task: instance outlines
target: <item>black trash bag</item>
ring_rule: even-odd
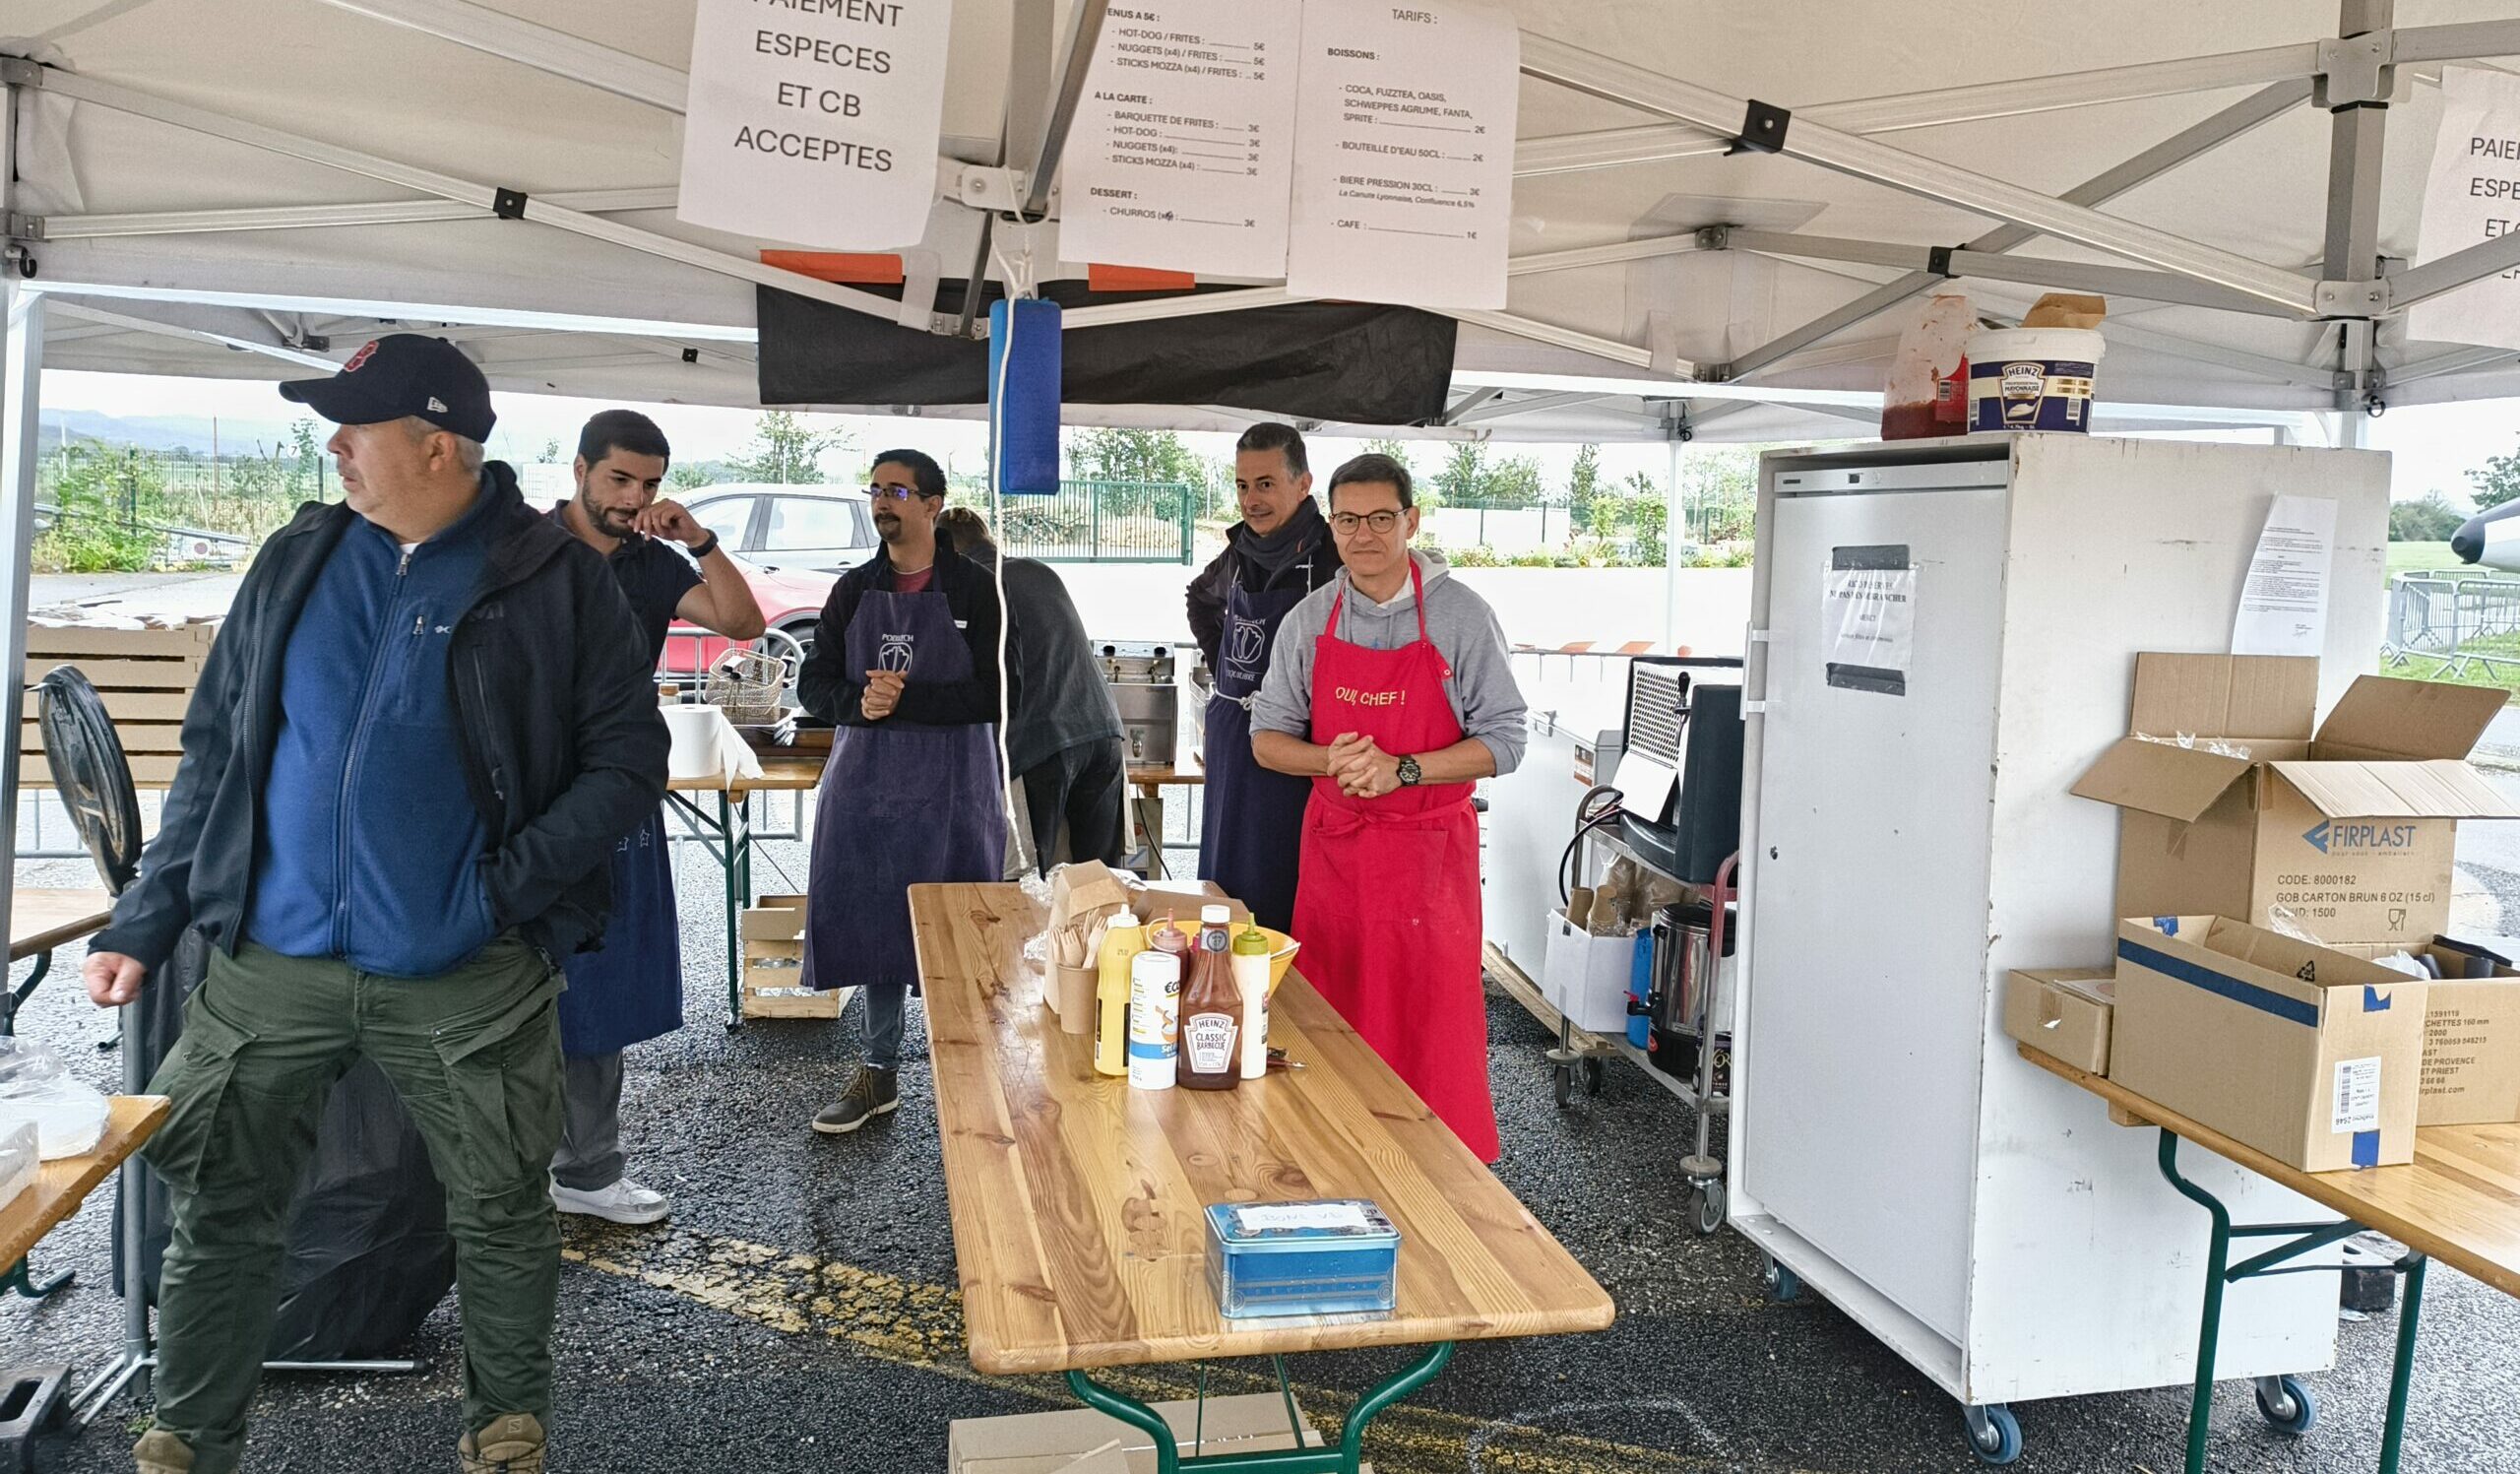
[[[337,1081],[319,1118],[316,1144],[288,1214],[279,1317],[266,1360],[315,1362],[389,1358],[403,1347],[455,1282],[455,1253],[446,1224],[445,1195],[416,1127],[382,1069],[362,1058]],[[175,955],[142,993],[127,1049],[135,1049],[150,1076],[181,1034],[181,1001],[205,975],[210,946],[198,933],[187,931]],[[170,1230],[166,1185],[144,1165],[138,1198],[144,1284],[155,1305]],[[124,1216],[116,1210],[115,1288],[125,1294],[120,1247]]]

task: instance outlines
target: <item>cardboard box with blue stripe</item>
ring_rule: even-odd
[[[2296,1169],[2318,1171],[2402,1164],[2413,1160],[2429,985],[2373,962],[2226,918],[2194,915],[2126,920],[2119,925],[2110,1079]]]
[[[2318,685],[2316,659],[2144,653],[2137,657],[2130,733],[2104,753],[2071,791],[2122,810],[2115,916],[2214,914],[2264,926],[2280,914],[2296,928],[2327,943],[2426,943],[2447,929],[2457,821],[2520,817],[2520,809],[2463,761],[2507,699],[2500,690],[2363,675],[2355,681],[2324,720],[2313,725]]]

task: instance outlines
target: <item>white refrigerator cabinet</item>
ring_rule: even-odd
[[[1734,1226],[1973,1410],[2023,1399],[2180,1383],[2192,1378],[2208,1222],[2158,1176],[2155,1131],[2112,1126],[2101,1102],[2020,1059],[2000,1024],[2002,983],[2013,967],[2106,965],[2112,954],[2117,811],[2068,795],[2073,779],[2125,729],[2136,651],[2225,651],[2256,537],[2278,492],[2337,500],[2321,709],[2375,659],[2381,632],[2388,459],[2379,453],[2047,435],[1914,442],[1762,458],[1747,682],[1742,958],[1730,1152]],[[2218,1368],[2232,1378],[2322,1370],[2335,1358],[2336,1282],[2310,1275],[2249,1280],[2230,1289]],[[2191,1152],[2182,1166],[2247,1220],[2326,1217],[2254,1175]]]

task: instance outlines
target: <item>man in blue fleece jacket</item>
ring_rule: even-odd
[[[185,1002],[183,1033],[150,1087],[173,1104],[145,1157],[169,1185],[172,1231],[160,1290],[156,1423],[133,1450],[140,1474],[224,1474],[238,1466],[250,1402],[275,1321],[284,1219],[330,1087],[358,1057],[375,1060],[401,1093],[447,1189],[465,1330],[460,1466],[469,1474],[539,1474],[549,1412],[559,1231],[545,1177],[561,1127],[556,959],[602,935],[612,846],[662,802],[668,741],[628,607],[602,557],[523,502],[511,468],[482,458],[493,416],[483,376],[446,341],[399,334],[365,347],[333,378],[283,385],[283,393],[332,419],[345,504],[310,504],[260,549],[207,661],[183,726],[183,753],[155,841],[84,967],[90,995],[102,1007],[129,1002],[188,929],[214,943],[207,976]]]

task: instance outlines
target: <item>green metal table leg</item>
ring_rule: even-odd
[[[728,1003],[729,1009],[727,1027],[733,1029],[742,1023],[742,978],[741,913],[748,898],[743,893],[739,876],[740,862],[730,795],[722,789],[717,796],[718,825],[724,891]]]
[[[34,954],[28,977],[12,991],[0,985],[0,1037],[13,1036],[16,1013],[26,999],[48,975],[53,955],[50,949]]]
[[[0,1292],[13,1293],[25,1299],[39,1301],[46,1299],[75,1282],[75,1271],[65,1271],[37,1284],[31,1276],[29,1261],[22,1257],[4,1273],[0,1273]]]
[[[2221,1316],[2232,1226],[2228,1209],[2217,1199],[2179,1175],[2176,1165],[2178,1138],[2167,1128],[2161,1130],[2158,1161],[2161,1173],[2178,1192],[2206,1208],[2211,1217],[2211,1231],[2185,1463],[2186,1474],[2204,1474]]]
[[[2398,1474],[2401,1455],[2411,1378],[2417,1342],[2427,1256],[2412,1251],[2399,1265],[2406,1279],[2379,1468],[2380,1474]]]
[[[1438,1376],[1455,1354],[1452,1342],[1430,1346],[1423,1355],[1362,1395],[1350,1412],[1337,1446],[1305,1447],[1181,1457],[1168,1424],[1151,1406],[1096,1381],[1088,1371],[1077,1370],[1065,1374],[1070,1389],[1085,1403],[1149,1435],[1157,1455],[1157,1474],[1179,1474],[1186,1468],[1201,1474],[1358,1474],[1365,1434],[1372,1421],[1392,1404]]]

